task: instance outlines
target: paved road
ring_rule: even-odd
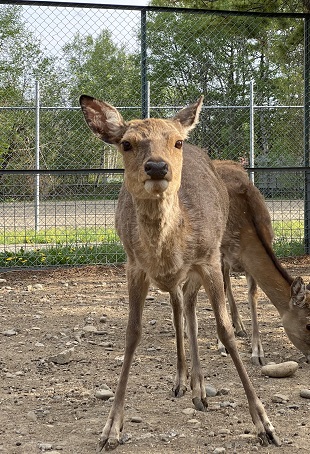
[[[117,201],[113,200],[94,200],[80,201],[54,201],[40,202],[39,211],[39,224],[41,228],[58,227],[108,226],[114,226],[114,214]],[[0,228],[8,230],[21,229],[35,229],[35,207],[33,202],[0,203]],[[303,219],[303,200],[278,200],[266,202],[273,220]]]
[[[117,201],[113,200],[61,201],[53,201],[41,202],[38,208],[39,218],[38,216],[40,228],[63,227],[73,228],[87,226],[104,226],[109,227],[114,226],[114,214]],[[36,210],[33,202],[13,202],[11,203],[4,203],[0,204],[0,229],[13,230],[30,230],[35,228]]]
[[[39,226],[41,230],[47,229],[55,227],[60,228],[99,227],[114,228],[114,214],[117,201],[103,200],[94,200],[82,201],[78,201],[55,201],[41,202],[39,208]],[[19,231],[34,230],[36,216],[34,202],[0,203],[0,229],[10,232]],[[273,220],[303,220],[303,200],[278,200],[266,202]],[[29,249],[37,246],[34,245],[25,245],[21,244],[15,245],[0,245],[0,252],[18,250],[22,247]]]

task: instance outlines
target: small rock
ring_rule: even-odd
[[[38,446],[41,451],[51,451],[53,447],[52,444],[48,443],[39,443]]]
[[[87,325],[82,328],[84,332],[92,333],[96,333],[98,331],[97,328],[93,325]]]
[[[105,316],[101,316],[99,320],[100,323],[106,323],[107,321],[107,317]]]
[[[17,335],[17,331],[14,330],[14,329],[11,329],[7,330],[1,333],[5,336],[9,336],[8,337],[12,336]]]
[[[226,452],[226,449],[223,447],[217,447],[219,448],[215,448],[213,452],[215,454],[221,454]]]
[[[44,347],[44,344],[40,342],[36,342],[35,345],[35,347]]]
[[[217,395],[217,391],[214,387],[210,385],[206,385],[206,395],[209,397],[215,397]]]
[[[121,366],[123,364],[124,360],[124,355],[120,356],[115,357],[115,362],[116,360],[117,365]]]
[[[8,281],[5,279],[1,278],[0,280],[0,284],[6,283]]]
[[[293,361],[282,362],[284,363],[274,364],[269,364],[262,367],[261,370],[262,375],[266,375],[273,378],[282,378],[291,376],[295,373],[299,366],[297,362]]]
[[[11,379],[9,378],[14,378],[17,376],[15,374],[8,372],[5,374],[5,377]]]
[[[231,432],[230,430],[225,428],[222,428],[218,430],[218,434],[223,435],[227,435],[231,433]]]
[[[277,403],[285,403],[289,401],[289,397],[285,395],[278,393],[276,393],[272,398],[272,402]]]
[[[187,421],[187,423],[195,427],[196,428],[201,426],[201,422],[199,420],[195,419],[191,419]]]
[[[230,391],[230,388],[221,388],[218,392],[219,395],[228,395]]]
[[[122,432],[121,435],[119,443],[121,444],[121,445],[126,443],[131,440],[132,436],[131,434]]]
[[[38,290],[39,290],[43,289],[43,285],[38,283],[33,285],[33,289]]]
[[[196,414],[196,410],[193,408],[186,408],[182,410],[182,413],[186,415],[191,417],[195,415]]]
[[[35,412],[33,411],[29,411],[26,415],[27,419],[29,419],[31,421],[36,422],[37,420],[37,416]]]
[[[95,397],[102,400],[106,401],[112,397],[114,397],[114,392],[109,389],[100,389],[102,390],[97,390],[95,393]]]
[[[25,376],[25,375],[24,371],[18,371],[14,374],[17,376]]]
[[[56,364],[63,365],[68,363],[71,361],[73,352],[74,352],[74,347],[73,346],[72,348],[65,350],[54,356],[50,356],[47,360],[48,362],[52,362]]]
[[[310,389],[302,389],[300,392],[300,397],[308,399],[310,399]]]
[[[132,422],[136,423],[140,423],[142,422],[142,418],[138,416],[134,416],[129,420]]]
[[[154,320],[150,320],[149,323],[150,325],[154,326],[155,325],[157,321],[153,319]]]

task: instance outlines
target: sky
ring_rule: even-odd
[[[56,2],[60,2],[65,1],[71,3],[85,3],[105,5],[115,5],[134,6],[145,6],[149,3],[148,0],[112,0],[108,1],[84,0],[55,0],[50,0]]]
[[[60,51],[64,44],[70,42],[77,33],[84,35],[92,34],[94,37],[104,28],[109,29],[112,34],[112,38],[115,43],[124,44],[130,49],[135,45],[135,36],[140,23],[140,11],[125,10],[126,6],[146,6],[149,0],[112,0],[105,2],[93,0],[81,0],[80,3],[97,4],[101,6],[105,5],[120,5],[125,7],[124,10],[82,8],[74,1],[64,0],[73,4],[72,8],[68,8],[53,6],[46,7],[38,4],[34,6],[25,5],[22,9],[22,15],[27,24],[28,28],[40,41],[43,48],[50,54],[57,55]],[[57,4],[62,0],[52,0]]]

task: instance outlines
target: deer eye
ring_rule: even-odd
[[[181,149],[183,144],[183,141],[182,140],[178,140],[177,142],[176,140],[175,147],[176,148]]]
[[[310,331],[310,323],[306,325],[306,328],[309,332]]]
[[[123,148],[124,151],[128,151],[132,149],[132,147],[131,143],[127,141],[123,141],[121,144]]]

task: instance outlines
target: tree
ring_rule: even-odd
[[[61,102],[61,96],[63,88],[55,59],[45,55],[41,49],[39,40],[27,29],[27,25],[22,21],[21,8],[17,6],[8,5],[0,7],[0,106],[7,108],[0,110],[1,131],[0,148],[0,169],[34,168],[35,160],[35,139],[34,135],[35,127],[35,115],[33,110],[35,91],[35,80],[40,80],[42,104],[51,105]],[[33,179],[26,176],[21,176],[17,185],[14,176],[2,176],[2,183],[3,197],[33,194]],[[10,110],[9,107],[23,107],[23,109]],[[50,128],[49,123],[45,127]]]
[[[248,111],[230,108],[229,112],[219,106],[238,106],[249,105],[249,81],[255,81],[256,103],[260,105],[273,106],[295,102],[301,100],[303,91],[301,58],[303,53],[302,42],[299,38],[302,21],[285,18],[221,15],[210,14],[162,13],[148,14],[149,74],[151,84],[152,104],[165,101],[169,104],[184,104],[196,98],[199,93],[204,93],[206,97],[204,110],[198,136],[194,138],[201,145],[207,146],[211,155],[217,157],[235,158],[248,153],[249,143]],[[262,109],[257,111],[256,134],[257,154],[263,156],[265,164],[271,164],[270,160],[279,149],[275,141],[271,141],[272,133],[283,125],[283,115],[274,109]],[[180,1],[174,2],[174,6],[232,10],[276,11],[283,6],[281,1],[261,2],[229,0],[225,1]],[[302,148],[301,135],[296,143],[296,133],[282,138],[283,149],[294,155],[294,159],[300,156]],[[151,2],[162,7],[166,3],[159,0]],[[282,164],[286,161],[283,155]]]

